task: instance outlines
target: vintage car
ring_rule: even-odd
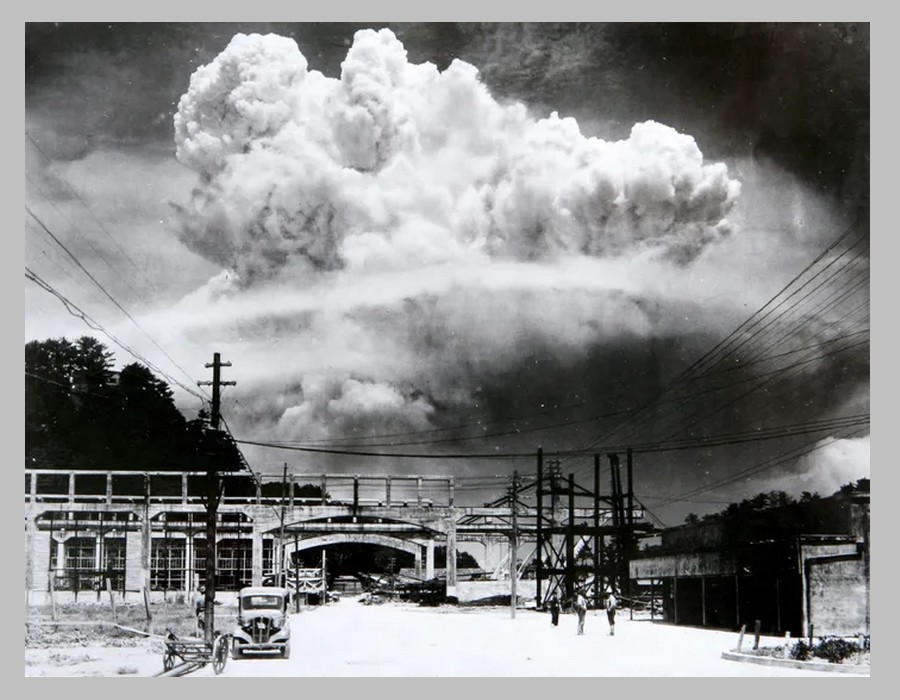
[[[278,652],[284,658],[290,658],[290,590],[279,587],[248,587],[241,590],[238,595],[238,622],[233,632],[232,657],[236,659],[246,653],[267,653]]]

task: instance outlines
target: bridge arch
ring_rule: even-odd
[[[290,553],[297,552],[316,547],[346,543],[378,545],[406,552],[414,556],[416,575],[430,579],[434,577],[434,540],[430,538],[413,538],[407,539],[380,534],[346,532],[348,533],[328,533],[291,541],[284,541],[284,551],[286,556]]]
[[[378,545],[400,550],[412,554],[417,557],[421,555],[422,548],[427,542],[419,540],[410,540],[378,534],[366,533],[330,533],[301,539],[298,539],[295,546],[294,542],[285,541],[285,550],[300,551],[316,547],[347,543]]]

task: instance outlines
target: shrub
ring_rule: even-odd
[[[791,659],[803,661],[810,659],[811,648],[805,641],[799,640],[792,648],[790,654]]]
[[[818,658],[822,658],[832,663],[840,663],[845,659],[854,655],[860,651],[858,644],[841,638],[837,638],[825,637],[812,650],[813,655]]]

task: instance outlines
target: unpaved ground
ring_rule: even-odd
[[[847,677],[839,674],[749,665],[721,659],[721,652],[736,646],[736,633],[695,629],[627,619],[627,613],[620,616],[615,637],[609,636],[604,614],[589,612],[584,636],[577,636],[574,616],[562,615],[559,627],[551,627],[548,615],[520,609],[513,621],[507,608],[422,608],[408,604],[362,605],[350,598],[324,608],[308,609],[292,617],[292,657],[288,660],[273,658],[249,658],[229,660],[222,677],[259,676],[473,676],[740,676]],[[144,639],[127,646],[105,647],[91,643],[70,647],[26,648],[26,675],[56,675],[149,676],[161,670],[162,642]],[[192,675],[213,678],[211,666]],[[776,645],[782,640],[763,637],[762,645]]]
[[[57,606],[54,624],[49,607],[26,609],[25,650],[25,676],[150,676],[161,670],[163,648],[162,636],[170,629],[180,636],[196,635],[196,624],[190,608],[185,605],[154,603],[151,607],[152,621],[148,624],[144,607],[140,605],[118,606],[116,616],[119,627],[103,624],[113,622],[110,606],[86,604]],[[235,613],[234,607],[221,606],[216,609],[217,629],[231,629]]]

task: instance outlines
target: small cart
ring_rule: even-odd
[[[229,655],[230,635],[224,634],[217,634],[211,644],[203,639],[190,637],[177,637],[170,629],[165,639],[165,649],[163,657],[163,675],[182,675],[211,663],[215,674],[219,675],[224,669]],[[177,664],[176,659],[180,660]]]

